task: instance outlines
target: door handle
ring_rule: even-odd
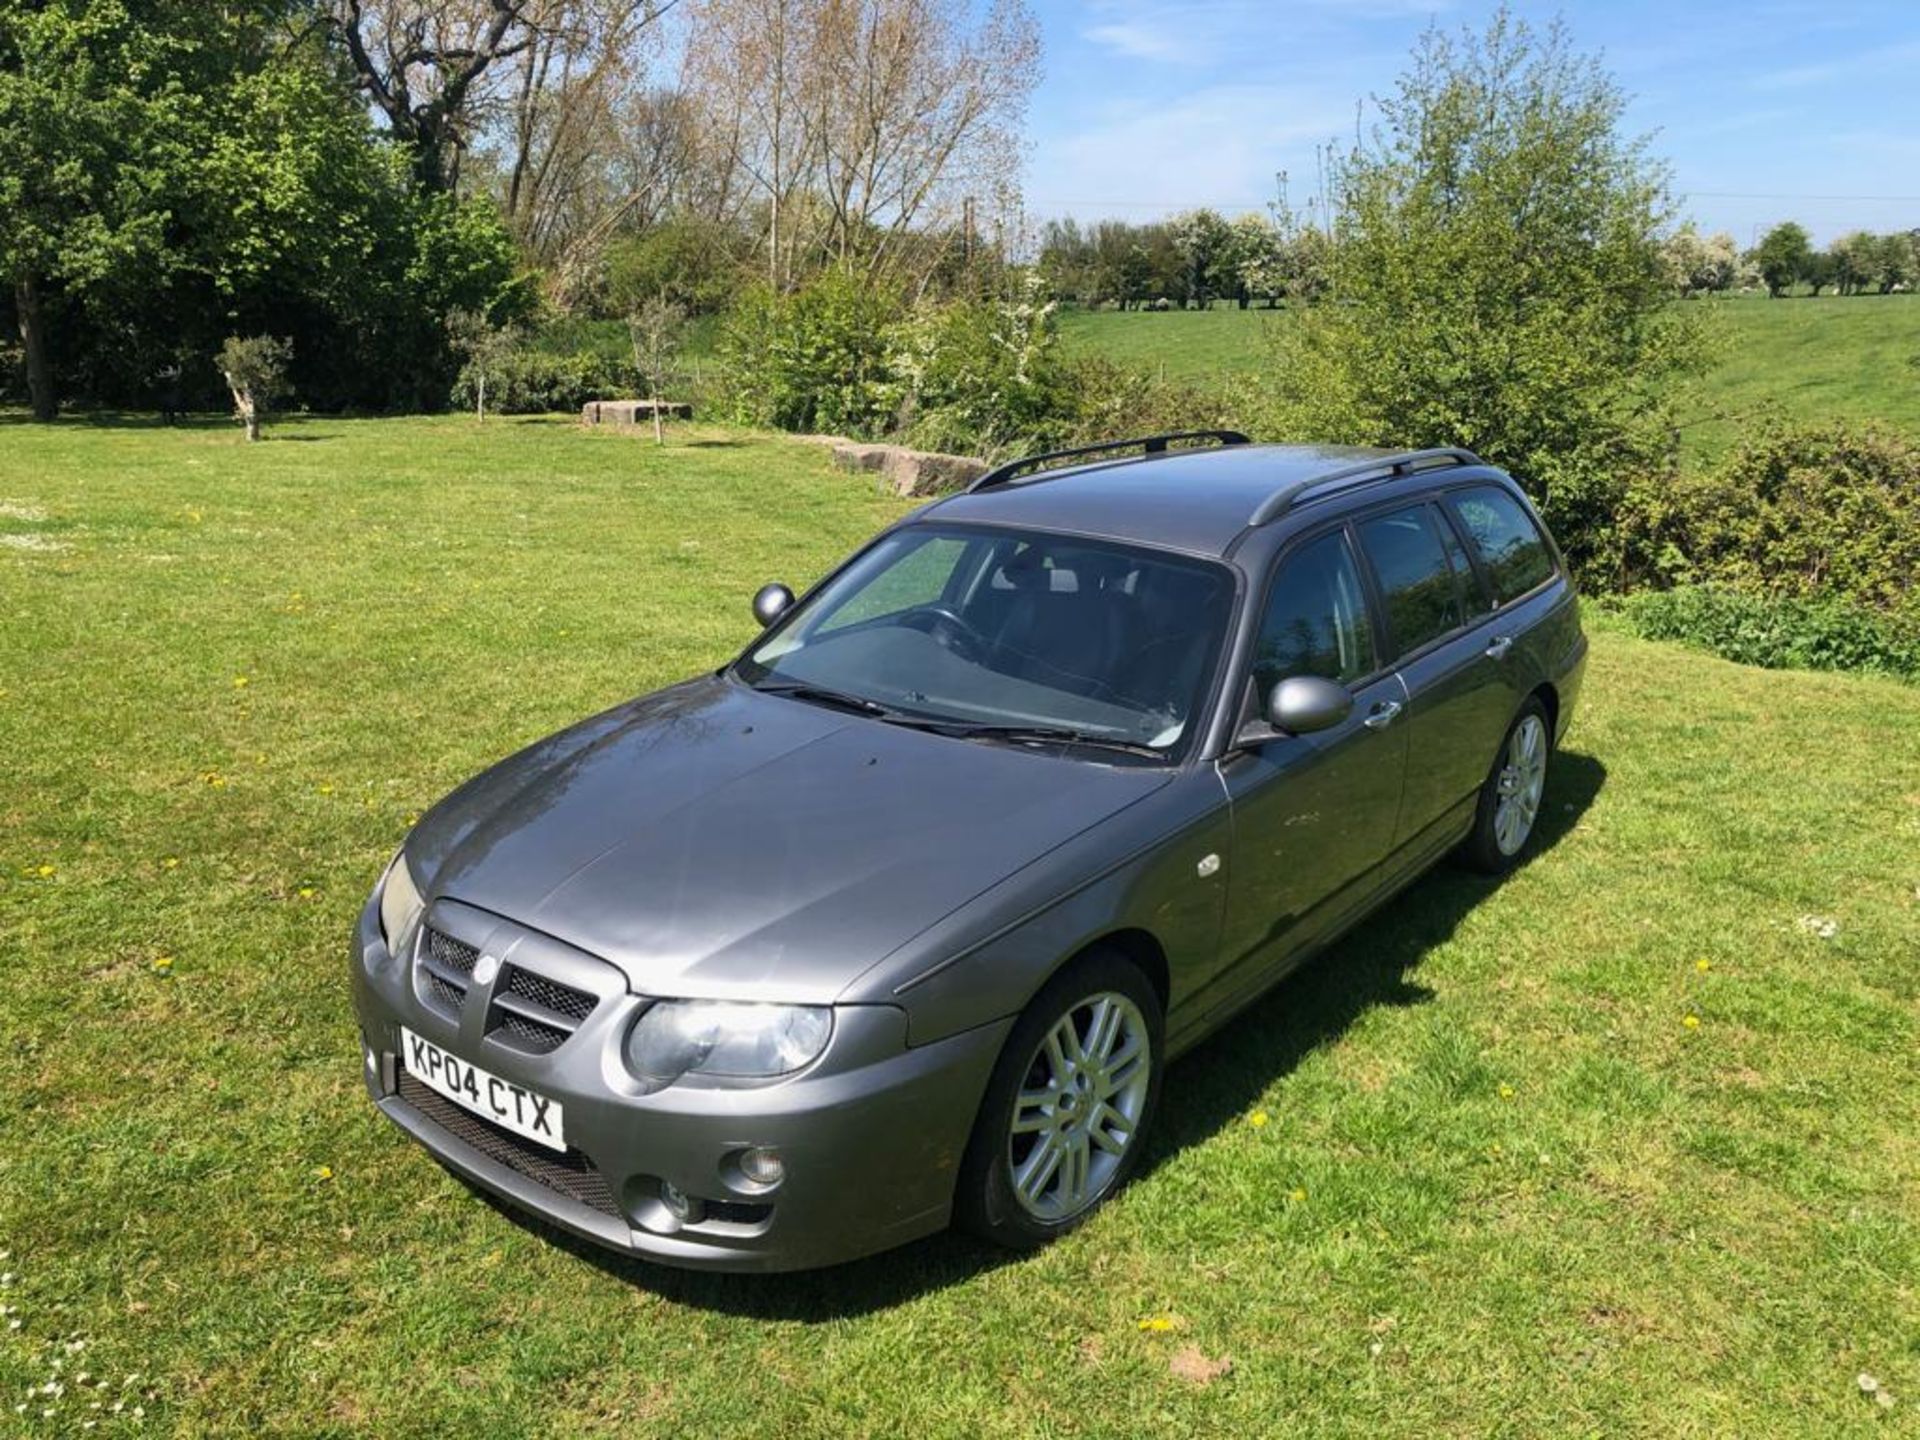
[[[1363,719],[1363,724],[1369,728],[1378,731],[1390,726],[1403,708],[1401,702],[1385,701],[1373,707],[1372,711]]]
[[[1513,638],[1509,636],[1497,636],[1487,645],[1484,653],[1489,658],[1496,660],[1504,659],[1513,645]]]

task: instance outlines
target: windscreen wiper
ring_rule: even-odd
[[[1110,750],[1164,761],[1169,758],[1166,751],[1142,743],[1067,727],[1031,725],[967,724],[954,726],[947,732],[960,737],[999,740],[1017,744],[1065,744]]]
[[[776,683],[752,686],[761,693],[778,695],[882,718],[893,718],[896,712],[877,701],[824,687],[798,683]]]

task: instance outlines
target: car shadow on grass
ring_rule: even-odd
[[[1434,993],[1412,977],[1423,957],[1504,881],[1442,862],[1333,947],[1277,986],[1172,1066],[1141,1178],[1227,1127],[1274,1083],[1374,1007],[1424,1004]],[[680,1304],[753,1318],[807,1321],[844,1319],[883,1310],[1025,1258],[957,1232],[933,1236],[885,1253],[818,1271],[761,1275],[685,1271],[622,1257],[475,1191],[506,1218],[612,1276]],[[1579,823],[1605,783],[1605,768],[1591,755],[1556,753],[1533,844],[1520,868],[1536,863]]]

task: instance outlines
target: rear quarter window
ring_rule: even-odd
[[[1454,510],[1485,569],[1496,605],[1507,603],[1546,581],[1554,572],[1554,562],[1543,535],[1524,506],[1502,488],[1488,487],[1455,492],[1449,497]]]

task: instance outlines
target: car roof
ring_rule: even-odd
[[[1401,454],[1393,450],[1353,446],[1232,444],[1046,470],[943,500],[918,512],[921,518],[1061,531],[1171,548],[1209,556],[1225,556],[1248,529],[1254,513],[1280,491],[1377,460],[1384,469]],[[1466,466],[1448,466],[1448,475],[1458,476]],[[1439,472],[1417,472],[1426,479]]]

